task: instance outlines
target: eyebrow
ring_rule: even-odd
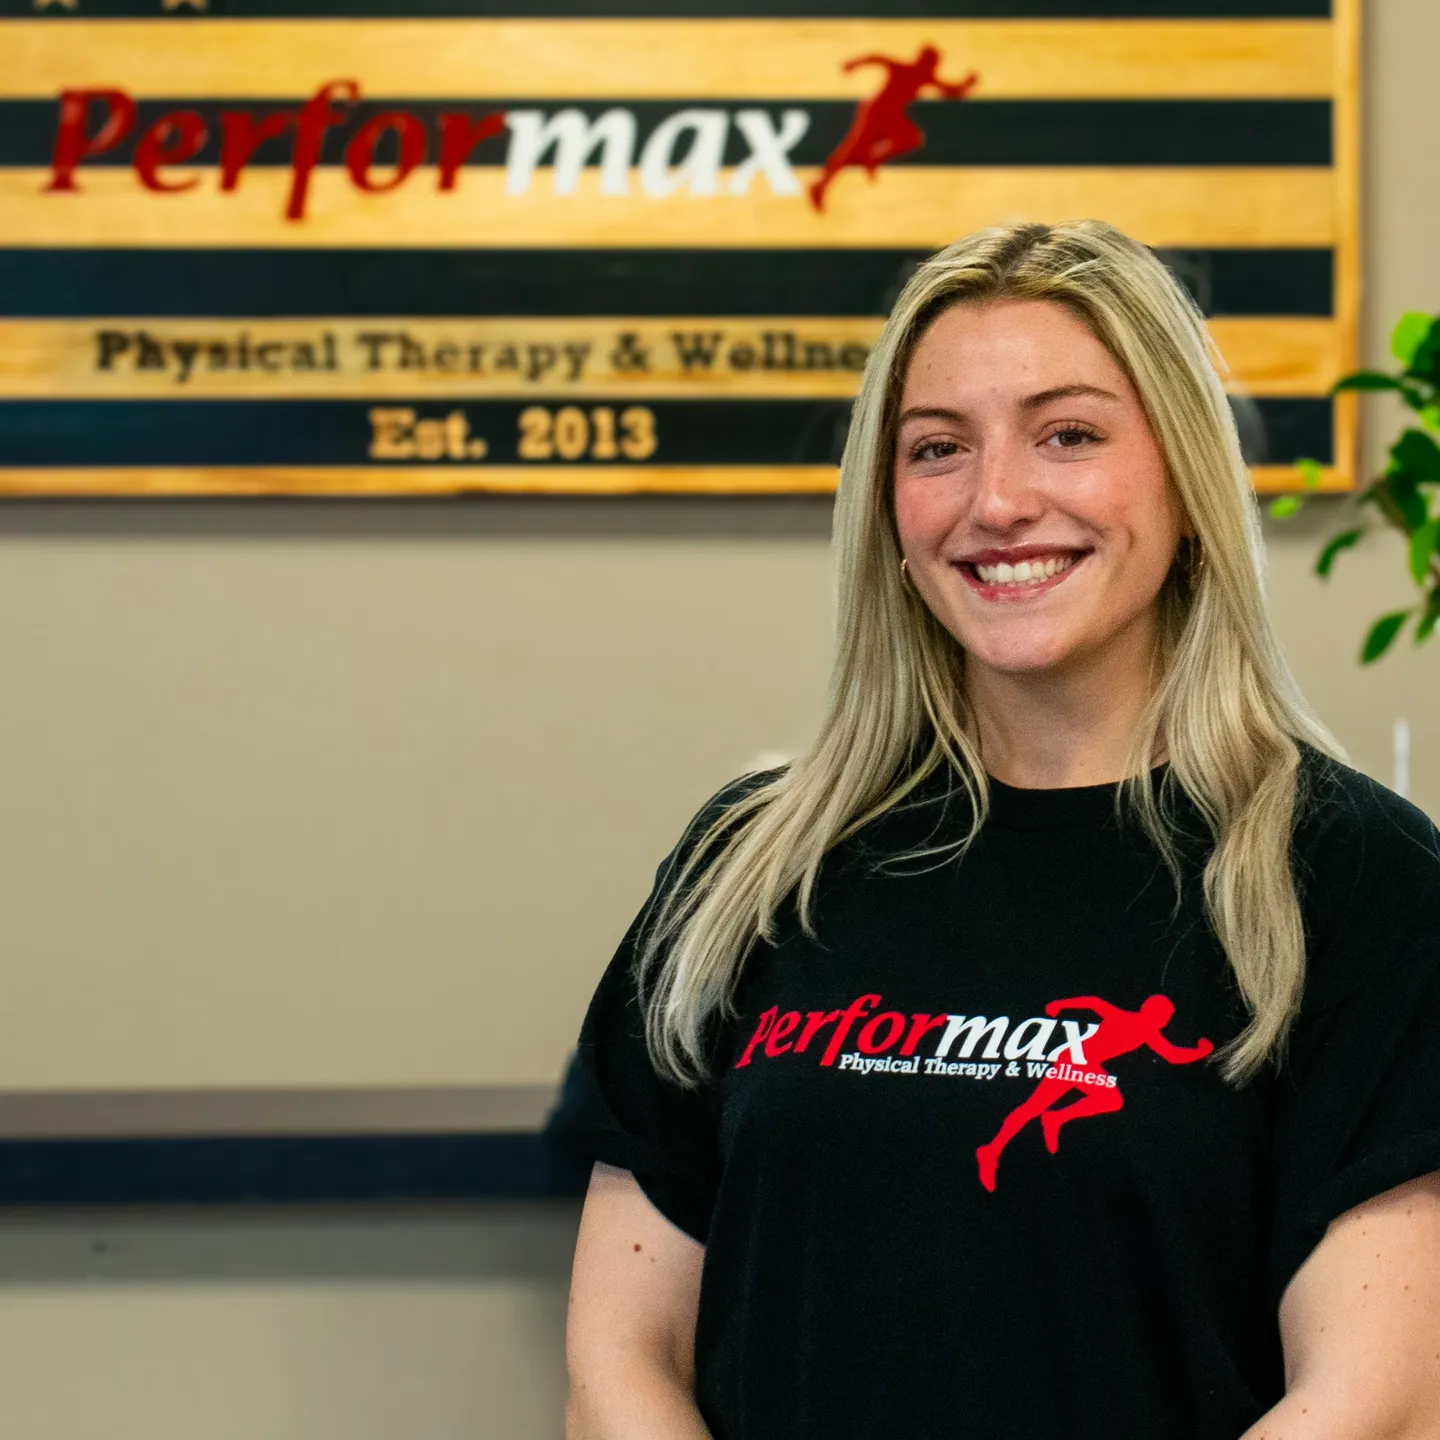
[[[1076,383],[1046,390],[1027,397],[1021,401],[1021,408],[1027,410],[1039,409],[1057,400],[1086,396],[1118,401],[1121,397],[1113,392],[1098,386],[1081,383]]]
[[[1121,397],[1113,392],[1098,386],[1081,383],[1074,383],[1045,390],[1023,398],[1020,402],[1020,408],[1026,411],[1033,411],[1059,400],[1080,397],[1091,397],[1114,401],[1119,401]],[[916,419],[935,419],[961,422],[968,418],[965,413],[952,408],[930,406],[926,407],[913,407],[903,412],[899,419],[900,424]]]

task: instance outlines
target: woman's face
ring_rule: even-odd
[[[953,307],[936,318],[914,350],[904,385],[894,464],[894,504],[899,537],[912,580],[926,604],[967,652],[967,663],[1013,674],[1065,671],[1119,646],[1149,660],[1158,597],[1184,528],[1184,515],[1135,390],[1107,349],[1072,311],[1052,302],[1006,301]]]

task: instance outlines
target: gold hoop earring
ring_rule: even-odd
[[[913,590],[914,585],[908,569],[908,557],[901,559],[900,566],[900,570],[902,581],[902,587]]]

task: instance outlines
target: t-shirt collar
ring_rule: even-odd
[[[990,808],[988,822],[1002,828],[1036,830],[1102,826],[1115,818],[1122,782],[1056,789],[1033,789],[1012,786],[990,776]],[[1152,784],[1158,785],[1168,768],[1162,765],[1151,772]]]

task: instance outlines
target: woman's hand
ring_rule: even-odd
[[[1287,1374],[1287,1398],[1247,1432],[1241,1440],[1436,1440],[1440,1435],[1440,1173],[1392,1189],[1339,1217],[1288,1286],[1279,1311]]]
[[[658,1213],[629,1172],[597,1163],[587,1193],[574,1262],[567,1329],[570,1393],[566,1413],[566,1440],[710,1440],[694,1400],[694,1340],[704,1248]]]

